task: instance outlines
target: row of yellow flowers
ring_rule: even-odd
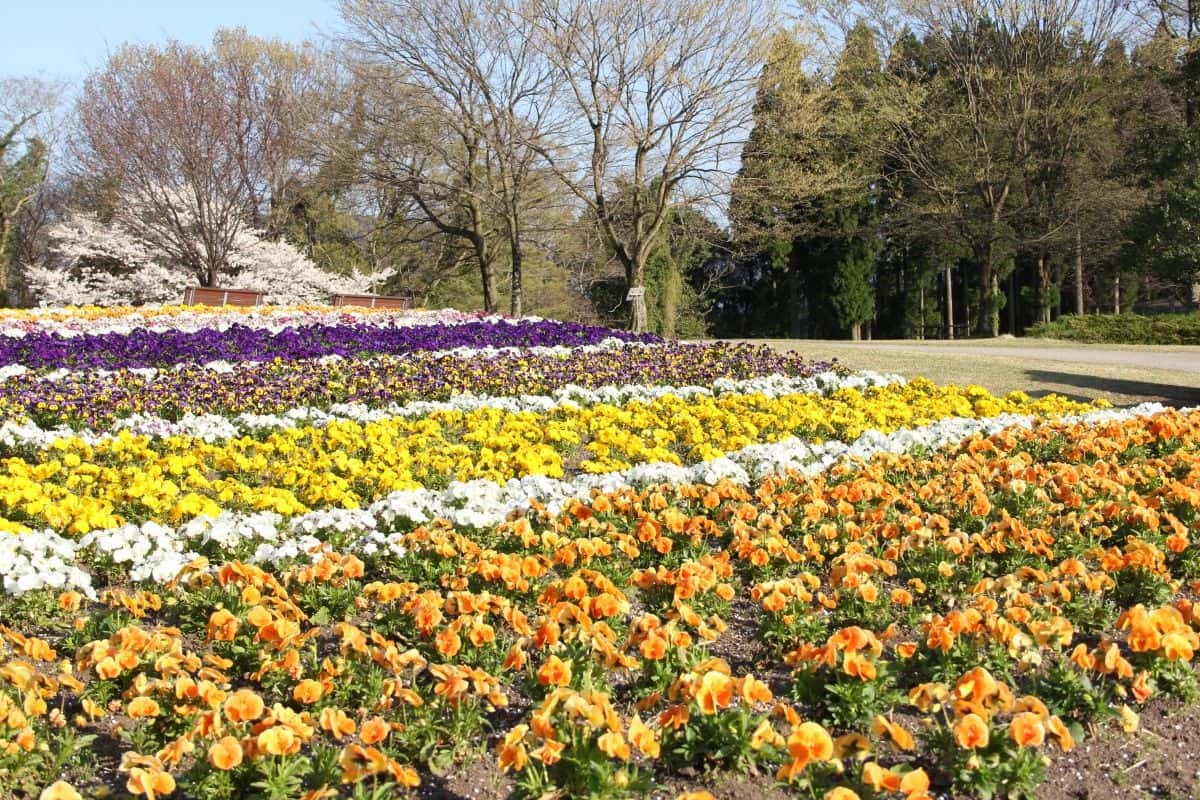
[[[13,794],[65,798],[102,788],[104,770],[89,771],[84,736],[105,740],[124,791],[145,797],[335,797],[354,785],[412,787],[484,736],[516,794],[625,797],[699,766],[771,772],[791,792],[834,799],[1031,793],[1054,746],[1070,750],[1089,726],[1114,713],[1127,729],[1137,726],[1136,705],[1157,694],[1187,695],[1198,688],[1192,663],[1199,639],[1200,412],[1170,413],[1101,425],[1049,424],[982,437],[925,458],[885,455],[817,477],[779,476],[754,485],[664,485],[596,495],[557,514],[532,511],[492,531],[462,531],[441,520],[404,535],[405,556],[333,554],[271,571],[244,563],[194,564],[172,584],[151,591],[111,586],[95,604],[69,591],[49,607],[35,594],[11,602],[0,637],[0,770]]]
[[[301,427],[214,443],[178,436],[157,440],[125,433],[92,445],[81,438],[64,438],[30,456],[9,456],[0,465],[0,512],[12,523],[79,534],[147,519],[176,523],[226,510],[272,510],[287,517],[320,507],[358,507],[392,491],[445,485],[448,480],[486,479],[499,482],[532,474],[561,478],[576,472],[612,472],[649,462],[693,464],[757,444],[795,437],[811,441],[852,440],[868,430],[892,431],[947,417],[988,417],[1007,412],[1050,416],[1085,410],[1088,406],[1054,396],[1033,400],[1018,393],[999,399],[978,388],[941,387],[921,380],[870,390],[841,389],[828,396],[797,394],[774,398],[758,394],[683,399],[673,395],[621,405],[565,406],[546,412],[505,412],[491,407],[468,411],[440,411],[419,418],[395,417],[375,422],[336,421],[322,427]]]

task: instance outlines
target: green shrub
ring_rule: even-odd
[[[1172,345],[1177,344],[1200,344],[1200,313],[1172,314],[1149,316],[1128,313],[1103,315],[1066,315],[1051,323],[1039,323],[1028,330],[1027,335],[1032,337],[1060,339],[1093,343],[1144,344]]]

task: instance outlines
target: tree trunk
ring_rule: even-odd
[[[801,278],[796,272],[789,270],[785,280],[785,286],[788,298],[788,330],[791,338],[807,338],[811,332],[809,325],[810,316],[808,312],[807,297]]]
[[[981,319],[981,332],[986,336],[995,337],[999,335],[1000,321],[1000,310],[999,299],[1001,295],[999,287],[999,278],[993,267],[990,273],[991,277],[984,305],[987,317],[986,322]]]
[[[952,272],[949,266],[945,270],[946,307],[947,333],[947,339],[954,340],[954,309],[952,279]]]
[[[678,308],[682,293],[682,280],[675,263],[672,259],[668,264],[668,272],[663,282],[662,291],[660,321],[660,331],[661,335],[672,338],[676,336],[676,328],[678,316]]]
[[[1053,318],[1056,319],[1062,316],[1063,303],[1062,294],[1062,286],[1063,280],[1062,265],[1056,261],[1053,266],[1052,272],[1053,302]]]
[[[968,277],[967,272],[963,269],[961,277],[961,283],[963,299],[962,305],[964,317],[964,331],[968,337],[973,329],[971,320],[972,306],[969,300],[969,294]]]
[[[635,333],[642,333],[646,331],[647,321],[644,272],[645,268],[645,255],[637,252],[626,266],[627,284],[634,295],[630,300],[630,314],[631,330]]]
[[[8,291],[10,266],[7,255],[9,251],[9,241],[13,227],[12,215],[6,215],[0,208],[0,296],[6,296]]]
[[[1048,324],[1051,320],[1050,297],[1050,277],[1045,251],[1038,253],[1037,262],[1038,294],[1038,318],[1040,322]]]
[[[862,337],[862,327],[861,323],[856,322],[851,324],[850,329],[850,337],[852,341],[860,341]]]
[[[471,241],[480,270],[484,309],[484,313],[494,313],[496,306],[496,294],[497,294],[495,277],[490,260],[487,243],[482,237],[472,236]]]
[[[998,284],[994,261],[994,244],[990,241],[985,245],[976,249],[975,253],[977,268],[979,294],[978,301],[978,332],[980,336],[993,337],[998,334],[999,323]],[[971,330],[968,319],[968,331]],[[968,318],[970,305],[968,302]]]
[[[924,333],[926,314],[925,301],[925,287],[923,281],[919,287],[918,296],[919,318],[919,322],[917,326],[917,339],[922,340],[925,338]]]
[[[522,250],[520,242],[520,232],[515,221],[509,220],[510,244],[511,278],[510,313],[512,317],[519,319],[523,316],[523,284],[522,269],[523,265]]]
[[[1083,250],[1081,229],[1077,223],[1076,227],[1075,246],[1075,313],[1082,316],[1085,312],[1084,306],[1083,269]]]
[[[1117,271],[1114,282],[1114,314],[1121,314],[1121,292],[1120,285],[1121,279],[1120,272]]]
[[[992,336],[993,332],[989,328],[991,316],[990,311],[990,289],[992,281],[993,269],[990,252],[986,252],[983,256],[978,258],[977,269],[979,290],[978,295],[978,327],[977,332],[982,336]],[[966,302],[968,314],[970,313],[969,297]],[[968,333],[972,330],[968,323]]]
[[[1007,281],[1007,303],[1008,331],[1010,335],[1016,335],[1017,331],[1016,315],[1015,280],[1015,270],[1009,274]]]

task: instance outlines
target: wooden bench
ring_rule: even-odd
[[[252,290],[213,288],[215,287],[187,287],[183,301],[184,305],[236,306],[247,307],[265,305],[265,292]]]
[[[387,309],[404,310],[412,310],[414,302],[412,296],[378,296],[367,294],[336,294],[333,299],[333,306],[352,306]]]

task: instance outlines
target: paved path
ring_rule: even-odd
[[[947,355],[976,356],[1063,362],[1075,364],[1097,364],[1200,373],[1200,346],[1091,345],[1041,340],[1021,340],[999,339],[991,343],[978,340],[951,341],[939,340],[881,340],[866,342],[837,342],[838,347],[850,352],[854,349]],[[816,340],[768,340],[769,344],[800,349],[818,349],[833,343]]]
[[[1200,405],[1200,346],[1093,345],[1042,339],[1002,338],[991,340],[880,340],[860,342],[820,340],[754,340],[782,350],[798,350],[811,360],[836,358],[852,369],[864,369],[927,377],[938,383],[979,384],[998,394],[1020,389],[1034,395],[1054,392],[1081,399],[1104,398],[1120,406],[1149,400],[1181,406]]]

